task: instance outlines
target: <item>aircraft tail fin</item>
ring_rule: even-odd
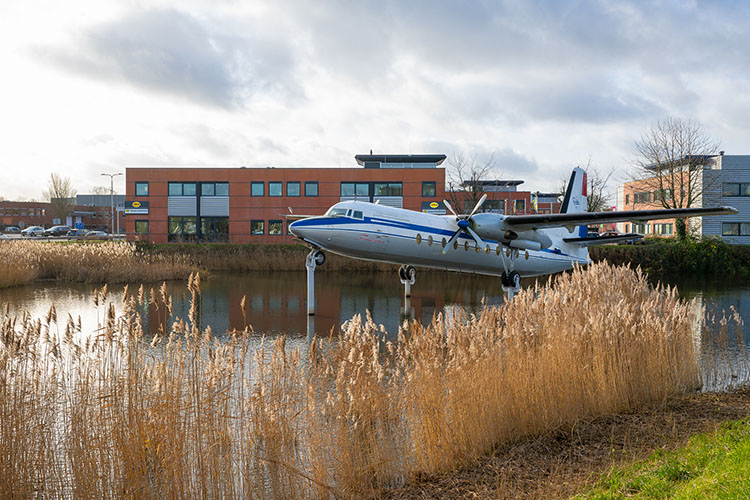
[[[570,178],[561,208],[560,213],[579,213],[587,211],[587,174],[581,167],[574,168]]]
[[[579,213],[587,211],[587,176],[586,171],[579,167],[575,167],[572,172],[566,191],[561,208],[560,213]],[[584,238],[587,234],[587,226],[583,225],[578,228],[579,237]]]

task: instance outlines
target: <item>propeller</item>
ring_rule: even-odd
[[[444,255],[450,247],[462,232],[468,234],[481,248],[484,244],[480,237],[471,229],[471,219],[476,213],[486,200],[487,196],[485,193],[468,215],[458,215],[446,199],[442,201],[446,207],[456,218],[458,228],[449,240],[442,251]]]

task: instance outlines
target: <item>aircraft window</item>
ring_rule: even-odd
[[[475,245],[475,252],[478,253],[480,252],[480,247],[477,245]]]
[[[487,245],[485,250],[486,254],[490,254],[491,250],[489,245]]]
[[[529,253],[527,249],[525,252],[525,259],[528,260],[529,258]]]
[[[363,219],[363,215],[362,211],[359,211],[355,210],[354,212],[353,210],[353,218],[359,219]]]
[[[442,246],[444,249],[447,243],[446,239],[444,236],[442,239]]]
[[[434,241],[432,235],[429,235],[428,238],[428,245],[431,246],[432,246],[432,245]]]
[[[416,237],[416,241],[418,245],[421,244],[422,238],[421,234],[418,233]]]
[[[467,251],[469,250],[469,243],[467,240],[464,245],[464,250]]]
[[[350,209],[346,211],[346,215],[347,217],[351,217],[352,216],[352,212],[354,212]]]
[[[456,240],[454,240],[453,247],[455,249],[459,248],[458,247],[458,241]]]
[[[342,208],[331,208],[326,215],[329,217],[342,217],[346,216],[347,210]]]

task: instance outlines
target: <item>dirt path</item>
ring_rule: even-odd
[[[750,387],[733,393],[721,394],[698,394],[682,397],[660,407],[632,413],[600,418],[580,423],[571,432],[546,435],[499,449],[491,456],[479,460],[474,464],[453,473],[424,478],[419,482],[389,493],[386,498],[395,500],[408,499],[538,499],[565,498],[583,489],[613,465],[647,456],[658,448],[672,449],[682,444],[693,434],[712,430],[723,421],[741,418],[750,415]]]

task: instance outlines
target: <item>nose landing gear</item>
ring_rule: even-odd
[[[314,249],[306,256],[307,282],[307,312],[308,316],[313,316],[315,312],[314,277],[314,273],[317,266],[323,265],[326,259],[325,255],[320,249]]]

